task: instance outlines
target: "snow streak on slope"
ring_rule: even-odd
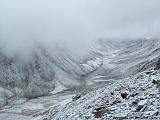
[[[103,60],[103,64],[101,68],[102,69],[97,72],[96,76],[98,75],[103,76],[102,79],[118,79],[130,76],[135,74],[148,68],[153,65],[153,64],[160,56],[159,48],[160,44],[160,41],[156,39],[146,39],[130,40],[132,41],[127,40],[125,41],[121,40],[118,42],[115,40],[114,40],[107,42],[107,40],[105,39],[103,39],[98,42],[102,45],[98,48],[99,53],[101,53]]]

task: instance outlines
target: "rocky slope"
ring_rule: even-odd
[[[49,119],[56,120],[93,120],[97,119],[101,120],[120,119],[118,120],[125,119],[152,119],[156,120],[160,119],[160,96],[159,85],[154,82],[155,81],[159,81],[160,77],[160,71],[152,70],[154,69],[149,69],[149,70],[139,73],[138,74],[128,78],[119,80],[118,81],[103,88],[100,88],[92,92],[86,93],[87,94],[82,94],[77,97],[73,101],[68,103],[64,106],[54,107],[50,108],[49,112],[44,116],[41,118],[44,120],[51,120]]]

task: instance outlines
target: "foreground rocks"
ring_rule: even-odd
[[[60,106],[55,109],[53,107],[52,111],[47,119],[48,120],[52,119],[53,120],[92,120],[97,119],[102,120],[119,119],[117,120],[128,119],[150,119],[159,120],[160,118],[160,95],[157,86],[152,82],[154,77],[155,80],[159,78],[160,76],[160,71],[157,71],[153,69],[150,69],[150,70],[140,73],[132,77],[120,80],[104,88],[101,88],[80,97],[80,98],[76,99],[70,103],[69,103],[64,106]]]

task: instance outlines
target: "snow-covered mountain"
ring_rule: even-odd
[[[56,99],[51,97],[57,94],[60,95],[71,95],[80,93],[90,93],[82,97],[87,100],[80,100],[81,104],[73,101],[71,104],[66,106],[70,109],[66,109],[61,106],[61,102],[57,102],[61,99],[58,98],[56,105],[61,107],[58,108],[59,112],[54,116],[54,112],[50,112],[53,119],[57,119],[58,115],[62,119],[70,119],[65,116],[70,115],[70,114],[78,104],[84,107],[88,106],[90,104],[90,100],[88,100],[92,95],[97,97],[93,97],[92,106],[88,110],[92,112],[96,99],[98,97],[101,97],[101,94],[108,94],[112,87],[119,89],[119,85],[125,81],[129,84],[142,79],[135,79],[132,81],[130,78],[140,73],[140,71],[142,75],[144,71],[154,66],[155,62],[160,58],[160,40],[156,39],[142,38],[143,39],[131,40],[103,39],[99,39],[92,48],[92,49],[87,55],[80,58],[75,57],[71,54],[63,49],[49,49],[41,45],[36,47],[31,56],[31,59],[26,61],[22,61],[15,57],[11,58],[7,56],[2,52],[0,52],[0,107],[5,106],[9,101],[9,106],[11,99],[28,98],[35,98],[46,95],[51,95],[47,99],[48,103],[42,102],[44,98],[40,99],[34,99],[39,101],[41,105],[45,107],[49,105],[52,106],[49,99]],[[76,116],[77,112],[73,115],[73,120],[84,117]],[[18,110],[24,110],[24,105],[20,103]],[[148,78],[146,82],[143,78],[142,82],[147,85],[150,78]],[[17,108],[17,107],[14,103],[13,110],[14,112]],[[139,87],[141,83],[137,83],[137,87]],[[86,111],[86,109],[78,108],[79,109]],[[96,91],[90,94],[93,90],[97,90]],[[64,110],[65,114],[60,113]],[[100,92],[98,91],[106,91],[108,92]],[[92,117],[87,119],[93,119],[93,115]],[[65,107],[66,104],[62,103]],[[95,89],[103,88],[99,90]]]

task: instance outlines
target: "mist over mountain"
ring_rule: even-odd
[[[46,45],[54,48],[57,46],[69,49],[73,52],[77,54],[85,54],[89,50],[89,46],[97,39],[100,37],[118,37],[126,38],[147,37],[159,37],[159,31],[160,27],[159,22],[160,18],[159,1],[157,0],[148,1],[142,0],[133,0],[135,1],[121,0],[118,1],[114,0],[83,0],[79,1],[71,0],[66,1],[64,0],[29,0],[25,1],[17,0],[0,0],[0,45],[6,53],[12,54],[17,53],[22,55],[26,54],[30,54],[34,47],[35,42],[41,42]]]

